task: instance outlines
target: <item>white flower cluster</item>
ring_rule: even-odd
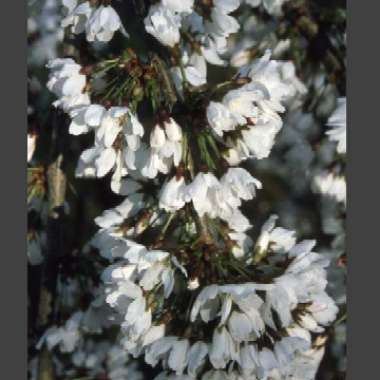
[[[75,376],[79,373],[75,370],[83,371],[85,368],[89,375],[94,377],[107,376],[107,379],[114,380],[123,380],[127,378],[133,380],[140,380],[144,379],[143,373],[139,370],[136,362],[129,359],[123,347],[119,344],[112,344],[106,341],[98,342],[91,339],[80,342],[75,350],[70,355],[71,361],[75,368],[66,368],[65,363],[58,360],[58,358],[54,356],[54,363],[57,375],[64,376]],[[38,358],[36,357],[30,363],[30,380],[38,380],[37,372],[38,368]]]
[[[335,319],[336,307],[326,293],[325,267],[327,262],[311,251],[315,242],[304,242],[296,245],[293,232],[274,228],[274,222],[266,224],[256,246],[259,252],[271,251],[286,256],[290,263],[281,275],[273,277],[272,283],[245,282],[238,284],[201,286],[197,277],[189,276],[186,264],[170,250],[149,248],[132,240],[149,227],[162,226],[163,220],[153,210],[143,224],[134,222],[130,226],[126,221],[138,217],[143,210],[154,204],[154,200],[143,193],[143,177],[155,178],[159,172],[168,174],[172,167],[179,167],[183,154],[183,131],[173,118],[167,117],[153,127],[150,133],[149,145],[143,142],[144,128],[127,107],[106,107],[90,103],[90,97],[86,90],[86,77],[79,66],[71,59],[53,61],[48,65],[52,70],[47,86],[60,98],[56,103],[72,117],[70,132],[76,135],[93,130],[95,134],[95,146],[82,153],[77,170],[78,175],[102,177],[113,169],[111,187],[115,192],[128,196],[122,204],[98,217],[96,221],[101,228],[93,243],[104,257],[116,262],[106,269],[102,277],[106,287],[106,302],[122,316],[122,344],[127,351],[137,357],[143,354],[147,363],[155,366],[160,362],[179,376],[185,372],[194,378],[207,362],[216,370],[226,370],[228,363],[235,362],[239,373],[263,379],[272,373],[284,376],[293,368],[288,365],[304,352],[312,349],[311,333],[323,333],[323,327]],[[250,78],[250,83],[227,93],[221,103],[211,102],[207,109],[207,118],[216,135],[222,137],[242,126],[241,137],[236,143],[247,155],[240,155],[235,164],[250,156],[261,158],[268,156],[274,142],[274,137],[283,124],[278,113],[285,111],[282,103],[302,88],[289,64],[271,61],[268,53],[255,64],[241,69],[240,74]],[[245,232],[252,226],[239,209],[243,201],[251,200],[262,184],[242,168],[231,168],[219,179],[211,172],[198,172],[191,181],[180,174],[167,180],[159,192],[158,208],[174,214],[190,202],[199,217],[207,216],[225,222],[229,227],[229,236],[244,251],[235,257],[246,258],[244,247],[250,247]],[[185,335],[168,335],[164,311],[172,297],[177,297],[181,282],[189,291],[200,290],[190,312],[188,324],[196,324],[201,331],[203,322],[219,321],[209,338],[191,342]],[[48,331],[47,340],[51,347],[66,339],[66,330]],[[70,331],[68,343],[73,343],[75,332]],[[217,376],[218,371],[211,371],[207,376]],[[126,178],[127,173],[137,178]],[[72,348],[63,346],[66,351]]]
[[[345,240],[344,215],[346,211],[346,180],[344,170],[346,155],[346,98],[338,98],[336,109],[328,120],[328,125],[333,128],[326,132],[330,141],[321,146],[319,153],[320,158],[314,179],[313,186],[314,191],[322,195],[321,200],[321,212],[322,226],[323,230],[326,234],[334,236],[330,249],[329,255],[336,261],[345,253]],[[337,295],[337,302],[344,303],[345,297],[342,288],[342,284],[344,284],[344,269],[335,267],[331,267],[331,274],[339,285],[335,286],[333,290]]]
[[[174,119],[170,118],[166,121],[163,121],[163,128],[159,124],[155,125],[150,135],[150,146],[147,151],[147,159],[145,164],[143,164],[141,172],[145,176],[149,178],[155,178],[159,172],[167,174],[173,165],[178,166],[182,158],[182,131],[180,126],[176,123]]]
[[[54,106],[59,107],[68,112],[77,107],[84,105],[88,105],[90,102],[89,95],[84,92],[86,84],[86,76],[81,73],[81,66],[75,63],[74,59],[68,58],[63,59],[59,58],[48,62],[47,66],[50,71],[49,78],[47,85],[48,89],[54,93],[59,99],[54,104]]]
[[[202,53],[208,62],[218,65],[223,64],[223,60],[219,56],[226,51],[227,45],[227,38],[239,30],[239,22],[230,14],[238,9],[242,2],[241,0],[215,0],[211,2],[201,2],[195,6],[194,0],[188,0],[179,2],[171,0],[161,0],[160,2],[151,6],[148,15],[145,20],[145,27],[147,32],[151,34],[164,45],[172,47],[180,43],[181,37],[181,28],[192,33],[194,38],[201,46]],[[257,7],[262,3],[268,13],[274,15],[281,15],[282,5],[288,0],[246,0],[245,2],[253,7]]]
[[[95,41],[104,42],[110,41],[117,30],[124,30],[119,16],[112,6],[100,4],[99,6],[93,6],[91,1],[85,1],[78,4],[78,0],[62,0],[62,4],[66,9],[66,17],[62,20],[61,25],[65,28],[70,26],[71,33],[80,34],[85,32],[87,40],[91,42]]]
[[[271,150],[276,136],[282,126],[282,120],[279,114],[285,110],[282,104],[298,93],[303,93],[307,90],[295,75],[295,71],[293,63],[270,60],[270,54],[268,50],[265,55],[252,65],[246,66],[240,69],[240,76],[248,77],[252,81],[236,90],[231,90],[225,95],[221,103],[211,102],[207,110],[207,117],[210,124],[215,133],[220,136],[227,134],[226,141],[227,145],[232,146],[229,150],[226,158],[231,165],[238,165],[242,160],[252,157],[259,159],[267,157]],[[241,135],[237,138],[229,137],[227,132],[232,132],[238,130]]]
[[[346,152],[346,98],[338,98],[336,109],[329,118],[327,124],[330,128],[326,133],[330,141],[323,143],[318,151],[319,157],[318,166],[314,177],[313,188],[315,192],[322,195],[321,200],[321,219],[322,229],[324,233],[332,237],[330,246],[326,248],[325,253],[326,257],[330,257],[332,262],[328,272],[329,290],[338,306],[345,312],[346,296],[346,280],[347,272],[345,260],[346,248],[345,218],[346,208],[346,180],[345,176]],[[332,351],[336,357],[337,361],[337,367],[341,370],[345,370],[346,366],[346,358],[344,353],[346,341],[346,331],[347,327],[344,321],[344,315],[343,313],[342,323],[334,327],[334,338],[331,343]]]
[[[94,220],[100,229],[90,243],[110,263],[101,274],[102,282],[87,310],[76,312],[62,327],[52,326],[39,341],[51,350],[59,346],[61,352],[71,354],[75,366],[87,368],[93,376],[102,373],[106,362],[107,377],[113,380],[140,377],[125,366],[129,354],[154,367],[161,366],[164,371],[156,379],[313,380],[324,351],[325,329],[335,320],[338,309],[326,292],[328,259],[312,251],[316,241],[307,240],[297,244],[294,231],[274,226],[276,217],[272,217],[265,223],[255,244],[248,234],[252,225],[241,209],[244,202],[254,199],[262,183],[238,164],[251,157],[258,160],[268,157],[284,122],[280,116],[293,99],[306,93],[306,88],[296,76],[294,63],[272,59],[269,49],[261,58],[241,66],[233,79],[213,88],[207,84],[207,63],[223,66],[229,36],[239,29],[239,22],[231,14],[241,6],[241,0],[185,1],[161,0],[151,5],[144,21],[145,30],[168,48],[165,52],[172,58],[159,67],[153,54],[152,64],[141,63],[137,53],[125,52],[119,58],[83,67],[70,58],[52,60],[48,65],[50,72],[47,87],[59,98],[53,103],[71,117],[69,132],[75,136],[91,132],[94,137],[93,145],[81,153],[76,171],[78,177],[109,177],[112,192],[125,197],[121,204],[105,211]],[[86,32],[87,41],[109,41],[116,30],[123,30],[119,17],[107,1],[77,3],[65,0],[68,15],[62,23],[76,33]],[[84,332],[99,333],[111,326],[119,328],[116,346],[100,345],[84,339]],[[344,151],[342,112],[340,108],[329,121],[331,139],[338,142],[338,153]],[[174,103],[154,96],[157,84],[176,92]],[[325,178],[319,185],[323,192],[341,198],[341,184],[328,184]],[[270,14],[279,14],[283,1],[263,1],[264,6]],[[153,112],[153,117],[141,115],[140,99],[150,100],[142,105]],[[108,67],[112,67],[113,83],[108,83]],[[100,101],[98,86],[107,93]],[[116,88],[119,98],[108,96]],[[252,6],[258,6],[261,1],[247,1]]]
[[[181,63],[184,67],[184,71],[187,81],[194,86],[199,86],[206,83],[206,61],[215,65],[224,65],[225,61],[221,57],[227,50],[227,40],[230,35],[237,32],[239,28],[239,22],[229,14],[233,12],[240,6],[240,0],[216,0],[210,3],[204,2],[195,6],[194,0],[181,1],[161,0],[160,2],[151,6],[145,21],[145,29],[161,43],[166,46],[172,48],[181,46]],[[173,75],[176,83],[180,85],[180,69],[177,65],[173,70]],[[191,40],[191,44],[186,47],[180,33],[185,33]],[[196,44],[199,48],[193,49]]]
[[[100,334],[119,322],[112,310],[105,301],[104,289],[92,287],[93,300],[85,311],[75,311],[62,325],[54,325],[48,328],[36,344],[37,351],[45,345],[49,351],[53,352],[58,349],[61,355],[59,358],[54,355],[54,363],[56,375],[76,377],[84,368],[93,377],[106,375],[110,380],[121,380],[127,377],[136,380],[144,379],[142,374],[137,367],[137,363],[131,359],[118,340],[112,343],[107,339],[99,340]],[[65,310],[75,310],[77,298],[83,296],[78,281],[68,278],[65,284],[59,284],[57,291],[61,306]],[[36,369],[30,368],[31,379],[37,379]],[[61,360],[62,356],[71,359],[71,366],[67,366],[67,361]]]
[[[79,348],[73,353],[72,358],[73,363],[79,368],[85,368],[88,372],[90,376],[97,376],[106,375],[109,380],[123,380],[127,378],[133,380],[141,380],[144,378],[142,373],[137,368],[137,363],[133,361],[129,362],[127,356],[123,347],[118,344],[112,345],[107,342],[96,343],[92,340],[88,340],[83,346]]]
[[[189,328],[196,334],[206,327],[210,338],[195,340],[167,333],[168,327],[159,311],[168,298],[180,288],[179,282],[187,282],[187,272],[169,252],[151,250],[128,239],[116,238],[111,255],[118,260],[103,273],[103,280],[107,287],[107,302],[123,316],[122,330],[124,335],[124,348],[135,356],[145,355],[145,361],[154,366],[160,362],[178,375],[187,374],[177,378],[190,379],[196,378],[207,361],[216,370],[222,370],[220,378],[234,378],[223,372],[231,362],[236,363],[238,373],[245,378],[285,378],[295,370],[291,364],[314,347],[311,333],[322,333],[325,327],[335,319],[337,309],[333,301],[325,292],[327,260],[312,251],[315,241],[304,241],[295,245],[294,232],[275,227],[272,219],[264,228],[258,242],[261,250],[270,249],[290,261],[284,272],[268,283],[250,283],[204,286],[198,294],[189,314]],[[215,371],[211,371],[201,379],[208,379]],[[210,332],[210,322],[214,327]],[[177,269],[179,277],[174,276]],[[309,365],[304,370],[310,371]],[[106,251],[110,248],[102,246]]]
[[[80,339],[81,335],[79,329],[83,314],[82,312],[77,312],[67,320],[64,326],[59,327],[55,326],[50,327],[44,334],[41,338],[36,347],[40,349],[45,342],[49,350],[52,350],[55,346],[59,345],[60,351],[65,353],[72,352]]]
[[[77,171],[77,176],[90,176],[103,177],[113,169],[112,189],[120,194],[121,184],[121,179],[127,175],[129,171],[140,170],[142,174],[152,178],[156,176],[158,171],[167,172],[173,162],[177,164],[181,156],[181,131],[179,126],[172,120],[164,124],[166,133],[157,125],[151,133],[150,148],[140,142],[144,134],[144,128],[128,107],[112,107],[107,110],[104,106],[97,104],[91,104],[89,94],[85,92],[86,82],[86,76],[81,73],[81,67],[71,59],[58,59],[48,63],[51,72],[47,87],[60,98],[53,104],[64,109],[72,119],[69,130],[72,135],[79,135],[91,131],[95,131],[95,139],[93,147],[83,152],[79,160]]]
[[[333,173],[328,171],[324,171],[315,177],[314,181],[314,185],[318,192],[326,196],[330,197],[334,199],[338,202],[346,203],[346,181],[344,176],[336,175]]]
[[[104,106],[91,103],[89,94],[86,90],[86,75],[82,74],[81,66],[77,64],[71,59],[58,59],[50,62],[48,66],[51,71],[47,87],[60,98],[53,104],[64,109],[72,119],[69,130],[74,136],[95,130],[95,140],[94,147],[84,151],[80,158],[77,170],[78,176],[94,176],[101,177],[113,170],[112,188],[117,193],[122,179],[130,172],[137,171],[144,177],[155,178],[159,172],[167,174],[173,165],[177,167],[182,157],[182,129],[173,118],[169,117],[160,124],[155,125],[150,134],[149,145],[140,141],[144,134],[144,128],[139,122],[136,116],[126,107],[112,107],[107,110]],[[271,60],[268,51],[265,56],[249,67],[242,68],[240,75],[249,76],[251,82],[227,93],[221,103],[211,102],[207,109],[207,119],[216,135],[221,136],[226,132],[240,130],[240,138],[226,137],[226,143],[231,146],[226,157],[230,164],[237,165],[240,161],[249,157],[264,158],[268,156],[273,145],[275,136],[281,128],[282,121],[278,113],[285,111],[282,103],[298,92],[304,92],[304,87],[294,75],[294,66],[288,62],[279,62]]]
[[[223,177],[219,180],[211,173],[198,173],[194,179],[190,184],[186,185],[183,177],[173,177],[163,186],[160,198],[159,206],[167,211],[172,212],[181,209],[188,202],[192,202],[194,208],[201,217],[206,214],[212,218],[219,218],[228,223],[230,228],[237,232],[245,232],[250,226],[249,222],[243,215],[238,208],[242,204],[242,200],[246,201],[254,198],[256,193],[256,189],[260,189],[262,185],[259,181],[250,175],[245,169],[239,168],[230,168]]]
[[[341,171],[339,165],[334,165],[333,170],[327,170],[323,167],[316,175],[314,179],[314,187],[317,192],[333,199],[342,204],[346,205],[346,180],[344,174],[339,172]],[[327,133],[329,140],[334,143],[336,152],[345,158],[346,150],[346,98],[339,98],[337,108],[328,120],[328,124],[331,128]],[[327,163],[331,166],[334,162]]]

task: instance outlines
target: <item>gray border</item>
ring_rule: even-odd
[[[26,111],[27,98],[26,85],[26,1],[9,1],[3,4],[2,19],[0,24],[1,68],[1,84],[0,97],[2,142],[0,151],[1,179],[1,244],[2,272],[0,277],[1,301],[1,324],[2,354],[0,378],[18,380],[27,379],[27,297],[26,222],[26,126],[27,122]]]
[[[379,207],[380,184],[379,177],[379,154],[380,130],[379,119],[380,57],[378,47],[380,3],[376,1],[365,2],[350,0],[348,10],[348,159],[348,217],[347,226],[348,266],[349,270],[348,277],[348,380],[379,378],[379,346],[380,336],[378,308],[379,299],[378,286],[380,266],[379,239],[380,234]]]

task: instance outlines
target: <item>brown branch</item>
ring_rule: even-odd
[[[63,219],[64,211],[63,209],[65,198],[67,183],[66,177],[61,168],[63,159],[63,156],[59,149],[63,144],[56,134],[57,125],[54,125],[52,136],[52,146],[51,155],[58,153],[55,160],[48,166],[47,173],[48,202],[49,212],[47,226],[47,256],[43,264],[41,280],[37,326],[39,331],[45,331],[54,321],[54,302],[56,290],[56,285],[59,266],[59,262],[63,254],[63,240],[62,236],[63,230]],[[55,380],[54,368],[51,355],[45,344],[39,355],[38,375],[37,380]]]

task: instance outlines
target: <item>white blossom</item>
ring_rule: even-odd
[[[79,34],[85,31],[86,23],[91,15],[92,11],[90,4],[88,1],[82,3],[78,5],[77,0],[62,0],[62,4],[66,9],[66,16],[61,22],[62,27],[67,27],[71,25],[71,31],[76,34]]]
[[[150,135],[150,148],[147,150],[145,162],[142,167],[141,171],[143,175],[149,178],[155,178],[159,172],[167,174],[172,166],[178,166],[182,157],[182,132],[181,128],[174,119],[170,118],[163,123],[163,128],[158,124],[155,125]]]
[[[121,21],[118,14],[110,5],[95,7],[91,5],[90,1],[86,1],[78,5],[77,0],[63,0],[64,7],[67,8],[67,15],[62,21],[62,26],[65,27],[71,26],[71,33],[78,34],[85,32],[87,40],[91,42],[95,41],[106,42],[110,41],[117,30],[121,30],[125,33],[123,29]]]
[[[32,133],[28,133],[27,136],[27,162],[29,163],[31,160],[34,154],[36,146],[37,135]]]
[[[327,133],[331,141],[337,141],[337,146],[336,151],[341,154],[346,154],[346,98],[339,98],[338,101],[338,105],[334,113],[329,117],[327,125],[331,128]]]
[[[185,195],[186,187],[185,182],[183,177],[178,178],[174,177],[166,183],[163,187],[160,196],[160,207],[168,211],[173,211],[177,210],[181,208],[185,205]]]
[[[207,77],[206,79],[207,71],[207,67],[206,62],[203,56],[196,53],[194,53],[190,56],[185,52],[181,58],[184,71],[184,76],[187,82],[193,86],[196,87],[204,85],[207,83]],[[181,68],[177,66],[170,69],[175,84],[179,92],[182,92],[182,83],[183,79],[181,69]]]
[[[222,327],[219,332],[216,328],[213,336],[212,343],[209,354],[210,360],[214,368],[219,369],[223,369],[230,360],[234,360],[237,356],[237,351],[236,344],[233,340],[231,336],[225,327]]]
[[[47,87],[58,97],[72,97],[77,96],[81,94],[85,86],[86,82],[86,76],[80,73],[81,69],[81,66],[75,63],[73,59],[69,58],[57,58],[57,59],[50,61],[47,66],[50,70],[49,79],[47,83]]]
[[[80,325],[83,314],[82,312],[76,312],[66,321],[65,325],[60,327],[54,326],[48,329],[45,333],[41,338],[37,345],[37,349],[40,349],[45,342],[49,350],[52,350],[55,346],[59,345],[61,352],[72,352],[75,348],[81,338],[81,334],[79,330]]]
[[[209,124],[217,135],[222,136],[225,131],[229,131],[234,130],[238,123],[238,122],[234,116],[230,111],[229,108],[221,103],[211,101],[207,109],[207,116]]]
[[[111,40],[115,32],[121,28],[121,22],[119,17],[115,10],[110,6],[101,6],[93,11],[86,24],[86,36],[88,41],[95,41],[106,42]]]
[[[333,173],[327,172],[323,172],[319,174],[314,178],[314,185],[317,191],[320,193],[333,198],[338,202],[346,203],[346,179],[342,176],[336,175]]]
[[[172,12],[185,13],[191,13],[193,9],[194,4],[194,0],[183,0],[179,2],[180,1],[174,0],[161,0],[161,2],[162,6],[167,8],[171,10]]]
[[[138,151],[142,148],[141,139],[144,133],[144,129],[138,120],[127,107],[112,107],[106,111],[104,107],[94,104],[77,108],[71,111],[71,115],[73,119],[68,130],[74,135],[85,133],[91,130],[95,130],[95,142],[93,147],[84,151],[80,157],[76,172],[76,176],[90,176],[103,177],[113,169],[113,173],[111,187],[114,192],[126,195],[123,185],[123,178],[131,171],[136,170],[139,165],[142,167],[143,163],[138,161]]]
[[[281,253],[289,251],[295,244],[296,240],[294,231],[287,230],[281,227],[275,227],[275,223],[278,217],[276,215],[272,215],[264,225],[262,226],[260,235],[256,243],[256,249],[260,252],[268,251],[269,247],[273,251]]]
[[[147,16],[144,21],[146,31],[152,35],[156,38],[163,44],[170,47],[174,47],[178,43],[180,39],[180,35],[179,31],[180,25],[180,16],[173,12],[170,8],[165,6],[162,4],[155,4],[150,7],[149,12]]]

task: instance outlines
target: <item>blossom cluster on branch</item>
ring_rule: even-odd
[[[256,228],[257,220],[264,220],[247,210],[246,205],[258,203],[257,197],[271,186],[260,173],[278,140],[288,148],[286,169],[279,164],[275,168],[287,176],[292,164],[311,170],[313,178],[306,186],[345,206],[344,164],[329,154],[321,145],[317,154],[319,161],[312,167],[314,152],[302,132],[315,122],[300,110],[311,85],[297,75],[299,70],[293,60],[281,58],[281,52],[290,48],[285,39],[274,44],[262,37],[261,45],[249,42],[238,42],[232,43],[247,15],[255,11],[267,18],[282,19],[286,1],[218,0],[172,0],[123,2],[104,0],[62,0],[64,14],[61,23],[67,38],[82,41],[71,47],[75,54],[50,60],[46,66],[49,72],[46,86],[54,96],[53,108],[65,116],[68,141],[87,141],[76,162],[75,175],[83,181],[91,177],[94,185],[104,182],[120,203],[101,212],[93,221],[99,229],[82,251],[67,278],[57,280],[57,292],[63,317],[40,335],[35,349],[61,352],[61,357],[53,357],[56,374],[62,377],[84,375],[115,380],[145,378],[140,364],[152,366],[155,379],[314,380],[324,353],[330,325],[337,319],[339,302],[328,294],[329,264],[336,256],[313,252],[317,241],[308,239],[297,242],[295,230],[277,226],[277,215],[270,216],[260,229]],[[335,112],[328,120],[328,139],[335,143],[338,156],[346,152],[345,99],[341,99]],[[28,161],[32,162],[36,144],[35,133],[28,136]],[[37,378],[41,359],[35,358],[30,365],[31,378]],[[38,253],[33,255],[34,264],[40,264],[44,258]],[[216,79],[213,70],[221,71],[223,80]],[[36,174],[31,174],[31,185],[35,186]],[[305,152],[313,156],[303,162]],[[83,271],[79,280],[74,274]]]

